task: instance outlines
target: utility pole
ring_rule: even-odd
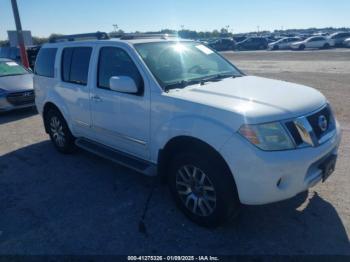
[[[116,32],[117,32],[118,26],[117,24],[113,24],[114,30]]]
[[[19,13],[17,4],[16,0],[11,0],[14,16],[16,27],[17,33],[17,37],[20,50],[21,60],[24,67],[29,68],[29,63],[26,50],[25,47],[22,29]]]

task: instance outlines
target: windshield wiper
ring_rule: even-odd
[[[169,84],[164,87],[165,91],[167,91],[171,89],[182,88],[184,88],[191,85],[200,84],[201,82],[201,80],[199,79],[195,79],[193,80],[183,80],[179,81]]]
[[[226,78],[234,78],[239,76],[232,74],[217,74],[208,77],[192,79],[193,80],[183,80],[166,85],[164,89],[167,91],[171,89],[182,88],[184,88],[188,86],[197,84],[204,85],[205,82],[218,81],[219,81]]]
[[[202,86],[205,82],[218,81],[219,81],[226,78],[233,78],[237,77],[237,75],[231,74],[217,74],[209,77],[203,78],[201,80],[201,84]]]
[[[23,73],[17,73],[15,74],[10,74],[0,75],[0,77],[16,76],[28,74],[26,73],[21,74]]]

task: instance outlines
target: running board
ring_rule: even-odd
[[[75,141],[76,146],[101,157],[107,159],[116,163],[144,174],[148,176],[155,176],[157,172],[156,171],[157,169],[155,164],[150,163],[146,161],[130,155],[114,149],[110,147],[104,145],[87,139],[81,138],[77,138]]]

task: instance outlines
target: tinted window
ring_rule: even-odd
[[[54,78],[54,67],[57,48],[42,48],[39,52],[35,65],[35,71],[34,69],[35,74],[46,77]]]
[[[61,67],[62,81],[69,82],[83,85],[87,85],[88,72],[90,60],[92,49],[91,47],[74,47],[70,48],[66,48],[63,50]]]
[[[324,38],[322,37],[313,37],[315,38],[311,38],[309,41],[309,42],[320,41],[324,40]]]
[[[123,50],[119,48],[113,47],[105,47],[100,50],[99,64],[98,71],[98,87],[102,88],[109,89],[109,81],[112,76],[127,76],[133,79],[138,87],[142,88],[143,84],[142,78],[137,68],[127,53]]]

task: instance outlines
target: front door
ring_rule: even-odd
[[[144,159],[149,159],[149,152],[148,148],[150,124],[150,92],[148,86],[148,82],[142,77],[139,68],[125,49],[114,46],[100,47],[98,54],[98,65],[96,69],[96,82],[91,94],[91,104],[92,124],[97,140],[104,144],[119,150]],[[109,87],[109,81],[112,76],[128,76],[134,80],[139,89],[139,93],[131,94],[112,91]]]

